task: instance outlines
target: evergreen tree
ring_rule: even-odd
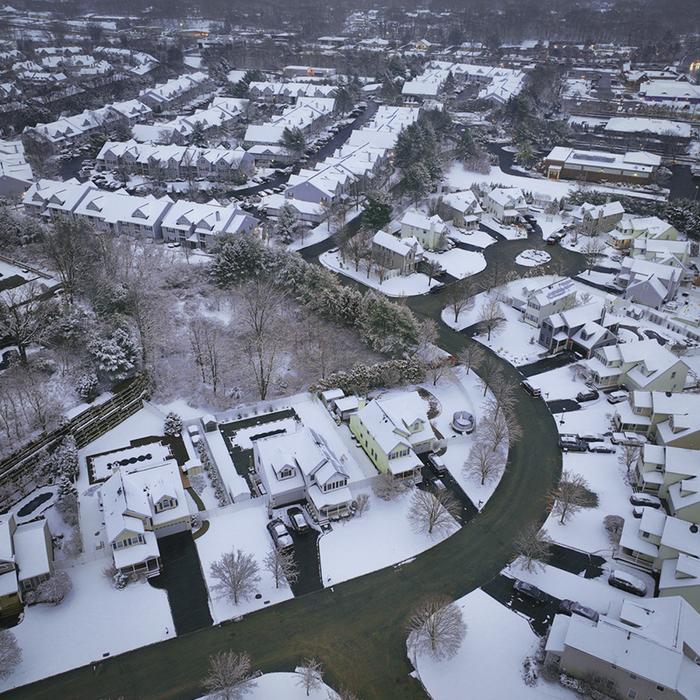
[[[288,204],[282,206],[279,212],[275,228],[276,235],[285,243],[290,243],[295,239],[301,223],[295,210]]]
[[[53,473],[60,478],[65,477],[69,482],[73,482],[78,476],[79,465],[77,448],[73,435],[67,435],[54,451],[51,456],[51,465]]]
[[[306,139],[303,133],[299,127],[284,127],[283,134],[280,143],[283,146],[295,157],[300,157],[304,152],[306,148]]]
[[[166,416],[164,422],[163,431],[164,435],[173,437],[182,434],[183,424],[181,417],[176,413],[171,411]]]
[[[378,193],[374,193],[367,196],[366,202],[362,219],[363,227],[370,231],[376,231],[382,228],[391,221],[392,206]]]

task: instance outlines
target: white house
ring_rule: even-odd
[[[618,249],[624,250],[631,247],[634,240],[641,237],[659,240],[676,240],[679,232],[669,223],[655,216],[647,217],[637,217],[629,216],[621,219],[613,230],[609,232],[610,244]]]
[[[445,219],[451,219],[456,226],[469,230],[478,228],[483,210],[475,194],[469,190],[443,194],[440,204],[441,214]]]
[[[614,229],[617,224],[621,221],[624,214],[624,209],[621,203],[617,201],[613,201],[600,205],[594,205],[585,203],[573,210],[572,217],[582,233],[589,235],[597,235],[601,233],[607,233]]]
[[[615,284],[624,290],[624,298],[636,303],[658,309],[676,296],[683,276],[683,269],[680,265],[664,264],[639,258],[627,257],[622,262],[621,267],[615,278]]]
[[[482,204],[484,209],[490,213],[499,222],[503,224],[507,224],[515,222],[521,215],[527,211],[527,204],[523,192],[518,188],[510,188],[496,187],[490,191],[483,197]]]
[[[401,226],[401,238],[416,239],[424,249],[432,251],[441,249],[445,247],[447,235],[447,228],[443,220],[437,214],[429,216],[415,209],[409,209],[404,214],[400,222]]]
[[[376,264],[387,271],[389,277],[392,273],[400,275],[408,275],[415,272],[416,262],[422,258],[423,250],[419,242],[414,238],[397,238],[391,234],[384,231],[377,231],[372,240],[372,256]]]
[[[63,181],[40,179],[30,186],[23,196],[22,203],[26,213],[33,216],[51,218],[61,215],[71,218],[76,207],[89,193],[97,191],[97,187],[90,182],[81,183],[74,179]]]
[[[569,277],[557,279],[553,282],[533,290],[526,290],[526,295],[523,321],[538,328],[545,319],[553,314],[572,308],[576,305],[577,293],[574,281]]]
[[[264,485],[271,505],[277,507],[305,499],[312,513],[321,521],[348,516],[353,497],[348,485],[349,477],[346,465],[347,455],[337,456],[320,433],[304,426],[300,431],[257,439],[253,443],[254,465]]]

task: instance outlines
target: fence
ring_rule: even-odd
[[[107,432],[138,411],[143,406],[143,400],[148,394],[148,379],[142,374],[123,383],[112,397],[103,403],[90,407],[56,429],[29,443],[0,462],[0,484],[31,474],[32,470],[44,455],[44,451],[53,447],[62,439],[68,435],[73,435],[78,448],[83,447]]]

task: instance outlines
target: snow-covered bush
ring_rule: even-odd
[[[72,589],[72,582],[66,571],[56,571],[50,578],[42,583],[34,590],[27,593],[25,597],[27,604],[45,604],[58,605]]]
[[[77,526],[79,521],[78,516],[78,500],[76,491],[72,491],[60,496],[57,502],[56,507],[58,511],[61,515],[65,523],[73,527]]]
[[[183,426],[181,417],[176,413],[171,411],[166,416],[164,421],[163,432],[165,436],[177,436],[181,434]]]
[[[74,437],[68,434],[51,454],[51,463],[54,476],[60,480],[62,477],[66,477],[70,482],[75,481],[78,475],[79,466],[78,453]]]
[[[138,352],[136,343],[129,331],[123,328],[116,328],[110,336],[95,338],[89,345],[89,350],[95,362],[98,372],[102,373],[112,382],[123,380],[132,374],[136,368]]]
[[[349,370],[332,373],[312,387],[313,391],[321,392],[329,388],[340,388],[347,394],[364,394],[370,389],[380,387],[389,387],[401,384],[411,384],[420,383],[425,377],[425,369],[423,363],[413,357],[405,359],[396,359],[370,365],[358,364]]]
[[[385,501],[389,501],[393,500],[407,491],[408,487],[405,483],[397,479],[389,473],[382,473],[375,478],[372,485],[374,494],[379,498]]]
[[[83,401],[90,402],[96,397],[98,388],[98,379],[94,372],[88,372],[79,377],[76,383],[76,392]]]

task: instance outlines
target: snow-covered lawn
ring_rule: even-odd
[[[561,215],[557,214],[536,213],[535,218],[542,231],[542,236],[544,240],[553,234],[559,232],[564,227],[565,223]]]
[[[293,597],[291,590],[286,585],[276,589],[272,575],[264,568],[263,561],[272,541],[266,526],[268,522],[267,507],[261,498],[221,509],[211,515],[209,529],[204,535],[195,540],[210,598],[210,609],[215,623],[229,619]],[[227,598],[221,596],[211,590],[217,581],[212,578],[210,568],[212,563],[220,559],[223,554],[238,549],[254,556],[259,568],[260,581],[257,586],[257,591],[262,597],[239,601],[237,606]]]
[[[331,532],[323,534],[319,540],[319,546],[323,585],[329,587],[338,583],[411,558],[442,541],[449,535],[420,533],[415,532],[408,521],[408,514],[411,504],[411,493],[407,492],[392,501],[384,501],[374,496],[370,486],[357,491],[367,493],[370,498],[370,509],[361,516],[335,523]],[[455,520],[452,534],[459,526]]]
[[[577,279],[585,283],[590,283],[598,285],[614,287],[615,273],[608,273],[592,270],[587,270],[577,275]]]
[[[66,569],[73,583],[73,590],[59,606],[38,605],[25,608],[23,621],[12,629],[22,650],[22,661],[11,676],[0,681],[0,691],[24,684],[102,659],[106,655],[114,655],[175,636],[174,626],[165,591],[155,589],[145,582],[132,583],[122,590],[115,589],[102,572],[111,563],[107,557]]]
[[[499,603],[482,590],[478,589],[457,601],[467,627],[467,633],[456,656],[448,660],[436,661],[427,655],[421,655],[415,661],[416,670],[430,697],[440,700],[463,700],[466,696],[483,700],[541,700],[546,699],[571,700],[572,693],[558,685],[540,680],[535,687],[526,686],[521,677],[522,660],[536,651],[538,638],[531,629],[527,620]]]
[[[572,366],[568,365],[529,377],[528,381],[532,386],[540,389],[545,400],[550,401],[561,399],[575,399],[576,395],[580,392],[589,390],[584,381],[573,373],[570,368]]]
[[[462,279],[475,274],[483,270],[486,266],[486,261],[484,255],[478,252],[468,251],[458,248],[454,248],[446,252],[438,253],[426,251],[423,256],[440,264],[443,270],[452,276],[458,279]]]
[[[379,291],[390,297],[414,296],[428,293],[429,289],[436,286],[442,286],[435,280],[429,280],[427,275],[420,273],[414,273],[405,276],[399,275],[380,281],[373,267],[368,277],[366,265],[362,262],[357,271],[353,262],[349,260],[343,263],[339,253],[325,252],[319,258],[321,264],[327,268]]]
[[[551,259],[551,255],[545,251],[530,249],[526,249],[519,254],[515,259],[516,264],[527,267],[534,267],[549,263]]]
[[[286,247],[290,250],[301,250],[312,245],[322,242],[332,236],[335,231],[331,229],[327,220],[322,222],[313,228],[304,236],[303,240],[299,238],[295,240]],[[346,224],[353,220],[363,212],[363,207],[353,207],[347,214],[345,220]]]
[[[245,694],[245,700],[335,700],[339,697],[336,692],[327,685],[322,683],[321,687],[312,689],[307,696],[304,686],[300,684],[301,676],[293,672],[278,672],[265,674],[255,679],[255,686]],[[215,696],[206,696],[198,700],[213,700]]]
[[[452,227],[450,228],[449,237],[457,241],[477,247],[481,248],[485,248],[497,242],[495,238],[484,231],[478,229],[466,230],[462,230]]]
[[[564,525],[560,524],[558,516],[551,512],[544,525],[552,539],[560,544],[591,553],[598,553],[602,556],[611,555],[612,548],[602,521],[606,515],[619,515],[626,520],[633,518],[632,511],[633,507],[628,500],[633,490],[624,482],[623,468],[618,462],[616,453],[564,453],[563,458],[563,468],[582,475],[588,483],[591,490],[598,495],[599,505],[595,508],[583,508],[571,516]]]

